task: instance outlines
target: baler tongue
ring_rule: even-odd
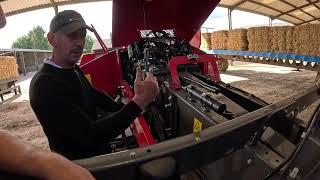
[[[139,30],[153,30],[174,29],[176,32],[176,36],[189,42],[195,34],[220,1],[221,0],[203,0],[199,1],[191,0],[113,0],[113,18],[112,41],[113,47],[127,46],[134,41],[139,40],[140,36]]]

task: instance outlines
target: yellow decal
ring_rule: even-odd
[[[202,129],[202,125],[201,121],[200,121],[195,117],[194,116],[194,121],[193,132],[196,133],[200,132]]]
[[[92,84],[91,79],[91,78],[90,74],[86,74],[85,76],[88,80],[90,83],[91,84]]]

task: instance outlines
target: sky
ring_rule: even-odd
[[[24,13],[12,16],[7,17],[7,23],[6,27],[0,30],[0,48],[11,48],[12,43],[19,37],[27,34],[33,27],[38,26],[42,26],[45,31],[48,32],[49,26],[51,20],[54,15],[54,8],[47,8],[45,9],[37,10]],[[59,6],[59,11],[70,9],[78,11],[81,14],[88,25],[93,24],[95,28],[102,38],[106,39],[110,38],[110,34],[112,30],[112,1],[106,1],[104,2],[98,2],[86,3],[62,6]],[[266,25],[268,24],[269,20],[267,17],[241,11],[235,10],[232,15],[233,29],[237,28],[253,26]],[[203,25],[203,27],[212,28],[206,31],[228,30],[227,12],[227,8],[223,8],[217,7],[211,14]],[[284,23],[283,21],[276,20],[272,23]],[[91,32],[88,32],[89,35],[94,36]]]

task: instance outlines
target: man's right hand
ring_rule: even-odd
[[[134,91],[135,95],[132,100],[143,110],[145,109],[147,105],[149,105],[155,98],[158,94],[159,92],[159,88],[158,83],[156,77],[154,77],[152,73],[148,72],[145,80],[142,80],[142,72],[141,68],[137,68],[136,77],[134,84]]]

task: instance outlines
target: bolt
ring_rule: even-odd
[[[131,152],[130,153],[130,157],[133,158],[136,154],[137,153],[133,151]]]
[[[195,140],[196,142],[200,141],[200,137],[196,137]]]
[[[169,104],[165,104],[165,108],[168,108],[172,106],[172,104],[170,102]]]
[[[299,172],[299,168],[295,167],[290,173],[289,176],[290,178],[295,179],[297,176]]]
[[[251,165],[253,162],[253,160],[252,159],[248,159],[247,161],[247,165]]]

